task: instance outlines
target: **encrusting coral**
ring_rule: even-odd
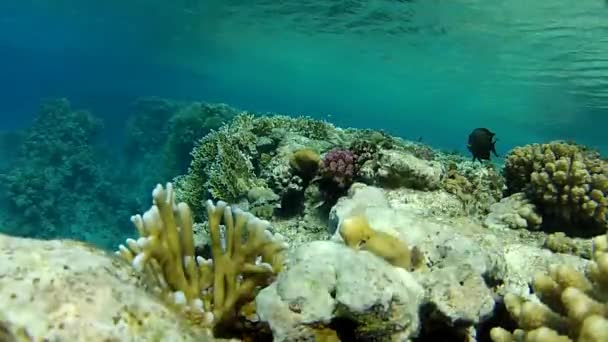
[[[504,172],[509,193],[524,192],[539,208],[545,217],[556,219],[558,224],[574,225],[578,227],[584,227],[585,231],[596,234],[604,230],[608,225],[608,163],[600,159],[598,155],[579,146],[562,142],[553,142],[546,144],[534,144],[516,148],[510,152],[506,159]]]
[[[314,178],[317,174],[321,163],[321,158],[319,154],[314,150],[310,148],[304,148],[296,151],[292,154],[289,160],[289,163],[293,173],[307,180]]]
[[[422,257],[419,251],[415,248],[410,250],[408,246],[397,238],[385,232],[374,230],[370,225],[367,219],[364,215],[353,215],[342,222],[339,229],[340,234],[347,246],[356,249],[366,250],[384,259],[392,265],[409,270],[421,266]]]
[[[542,303],[530,302],[512,294],[507,294],[504,299],[507,309],[520,328],[511,333],[502,328],[492,328],[490,337],[496,342],[524,341],[529,342],[565,342],[569,341],[588,342],[603,342],[608,341],[608,233],[594,239],[593,261],[590,262],[586,276],[569,265],[555,265],[550,267],[549,274],[537,274],[533,281],[533,288]]]
[[[221,201],[214,205],[211,201],[207,201],[207,208],[211,245],[212,261],[195,255],[192,212],[186,203],[175,204],[175,194],[172,184],[168,183],[164,188],[159,183],[153,192],[154,205],[142,215],[136,215],[131,218],[138,231],[140,236],[137,240],[127,239],[127,246],[122,245],[116,253],[131,263],[135,269],[154,279],[159,293],[167,299],[170,304],[182,309],[186,317],[193,322],[212,327],[225,324],[237,313],[238,307],[252,300],[260,287],[266,286],[283,267],[283,252],[287,246],[280,235],[274,235],[267,230],[269,223],[238,209],[233,209]],[[221,229],[222,220],[225,231]]]

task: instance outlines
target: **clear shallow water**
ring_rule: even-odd
[[[497,131],[502,152],[515,145],[558,138],[571,139],[608,150],[604,134],[608,118],[608,5],[599,0],[529,2],[524,0],[506,1],[211,1],[133,1],[127,6],[116,1],[103,2],[62,0],[50,6],[41,1],[3,3],[0,41],[6,56],[15,56],[3,71],[21,87],[11,87],[5,102],[12,112],[24,111],[24,101],[36,106],[39,96],[66,95],[82,106],[100,108],[100,115],[111,116],[138,94],[223,101],[243,108],[308,114],[328,118],[339,125],[379,128],[413,139],[420,137],[437,147],[464,149],[464,140],[471,129],[482,125]]]

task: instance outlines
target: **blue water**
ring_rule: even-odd
[[[186,101],[222,102],[247,110],[310,116],[328,120],[339,126],[380,129],[404,138],[422,141],[438,149],[457,150],[468,155],[465,145],[470,130],[485,126],[498,134],[497,152],[503,156],[514,146],[557,139],[572,140],[608,152],[608,139],[604,138],[608,121],[608,8],[603,0],[581,0],[574,3],[552,0],[532,3],[527,0],[498,1],[466,0],[440,1],[348,0],[287,1],[265,0],[246,1],[148,0],[119,1],[67,0],[3,0],[0,9],[0,131],[31,127],[40,105],[49,98],[68,97],[74,110],[87,109],[104,122],[104,130],[93,148],[103,152],[89,157],[107,159],[91,161],[93,168],[109,165],[103,176],[90,180],[91,193],[68,194],[40,206],[38,218],[12,222],[28,207],[0,213],[10,223],[1,223],[2,231],[31,236],[76,238],[109,248],[134,233],[127,217],[149,205],[149,187],[167,177],[125,164],[139,157],[123,153],[128,117],[135,112],[134,101],[144,95]],[[8,168],[23,176],[11,198],[30,192],[44,198],[80,176],[83,160],[76,160],[72,170],[62,171],[63,165],[39,165],[29,159],[12,166],[13,151],[3,151],[4,147],[15,148],[17,136],[2,136],[0,175]],[[71,221],[69,210],[56,209],[54,202],[75,201],[78,217]],[[45,167],[65,178],[45,181]],[[55,217],[43,228],[45,234],[35,235],[46,215]],[[95,187],[109,178],[113,188],[101,192]],[[106,173],[122,173],[135,172],[118,181]],[[118,212],[106,217],[98,211],[105,207]],[[30,177],[41,178],[43,182],[28,184]],[[79,138],[71,137],[75,147]],[[107,197],[106,192],[121,194]]]
[[[304,6],[294,0],[277,3],[272,1],[185,1],[181,2],[135,1],[129,3],[81,1],[4,1],[0,5],[0,76],[3,82],[0,98],[3,108],[2,126],[27,126],[43,97],[66,96],[79,107],[85,107],[104,117],[111,126],[119,127],[133,99],[143,95],[225,102],[241,108],[328,117],[338,125],[377,128],[408,138],[422,138],[436,147],[462,150],[467,133],[480,125],[495,130],[500,140],[499,149],[504,153],[515,145],[558,138],[571,139],[606,150],[608,145],[602,134],[608,120],[608,75],[608,12],[604,2],[588,0],[566,5],[554,0],[532,5],[525,1],[437,1],[403,2],[387,1],[311,2]]]

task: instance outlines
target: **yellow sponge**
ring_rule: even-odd
[[[393,265],[399,267],[409,270],[418,266],[421,260],[418,250],[410,250],[406,244],[397,238],[387,233],[379,231],[375,231],[369,224],[367,218],[363,215],[356,215],[343,220],[339,231],[346,245],[352,248],[364,250],[368,251],[384,259]]]

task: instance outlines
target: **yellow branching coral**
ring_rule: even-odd
[[[273,235],[267,230],[269,223],[239,209],[233,209],[221,201],[214,205],[211,201],[207,201],[207,209],[211,242],[212,260],[207,260],[200,256],[195,256],[192,213],[186,203],[175,204],[175,195],[171,182],[164,189],[159,183],[153,192],[153,206],[142,215],[133,215],[132,220],[138,231],[140,237],[136,240],[128,239],[126,246],[121,245],[116,253],[132,264],[135,269],[146,274],[156,282],[157,290],[172,304],[183,309],[188,318],[203,325],[214,326],[224,323],[236,313],[238,306],[253,299],[258,289],[268,284],[282,268],[285,243],[280,235]]]
[[[608,234],[594,238],[593,260],[590,264],[586,276],[567,265],[557,265],[550,267],[549,274],[537,274],[533,281],[533,288],[542,303],[526,301],[516,295],[510,294],[506,295],[504,299],[508,311],[520,327],[512,333],[502,328],[492,328],[491,337],[494,342],[509,342],[514,341],[537,342],[566,342],[570,341],[585,342],[608,342]]]

